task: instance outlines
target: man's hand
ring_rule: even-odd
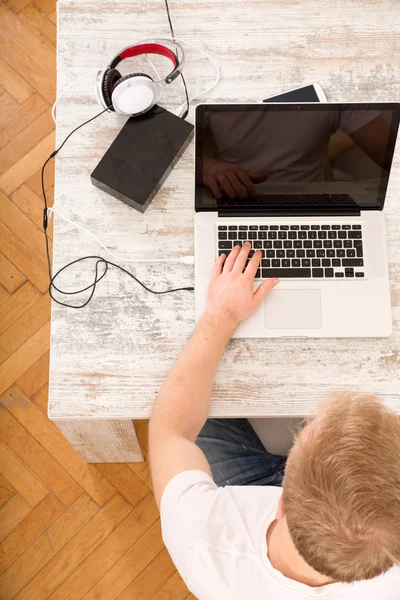
[[[243,247],[235,246],[227,257],[223,254],[219,257],[214,266],[208,293],[205,315],[212,319],[218,326],[225,326],[233,330],[239,322],[247,318],[261,303],[266,296],[280,281],[276,278],[270,279],[263,282],[253,294],[253,287],[254,279],[263,253],[257,250],[252,257],[247,267],[245,269],[246,261],[252,245],[248,242],[244,242]]]
[[[253,183],[263,183],[268,177],[266,173],[256,174],[250,174],[238,165],[228,163],[218,160],[210,158],[204,158],[203,165],[203,183],[208,186],[216,199],[221,198],[224,192],[230,199],[241,198],[245,198],[248,196],[254,196],[257,194]]]

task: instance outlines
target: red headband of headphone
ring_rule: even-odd
[[[127,58],[133,57],[145,54],[155,54],[163,56],[171,60],[175,68],[178,66],[178,61],[177,57],[172,50],[158,43],[150,42],[127,47],[121,53],[116,56],[110,64],[110,68],[114,68],[123,60]]]

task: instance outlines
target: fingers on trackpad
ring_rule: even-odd
[[[322,326],[321,293],[319,289],[275,289],[269,293],[264,303],[264,309],[265,325],[267,329],[320,329]]]

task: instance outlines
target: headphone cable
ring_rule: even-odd
[[[186,81],[184,76],[182,72],[180,74],[183,84],[185,93],[186,101],[186,108],[184,112],[181,116],[181,117],[184,121],[188,115],[189,111],[189,102],[190,104],[189,98]],[[173,27],[169,9],[168,0],[164,0],[166,9],[169,26],[171,34],[173,40],[176,41]]]

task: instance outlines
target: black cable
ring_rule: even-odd
[[[189,112],[189,99],[187,87],[185,79],[183,73],[180,73],[183,84],[185,92],[186,102],[186,109],[184,113],[181,118],[184,120],[187,116]],[[169,9],[168,0],[164,0],[170,29],[171,35],[174,41],[175,41],[175,36]]]
[[[43,223],[43,227],[45,238],[46,251],[49,279],[49,294],[53,301],[60,305],[70,308],[80,309],[88,305],[92,298],[96,290],[97,285],[106,274],[110,265],[115,267],[128,275],[143,287],[147,292],[159,295],[181,291],[193,291],[194,287],[187,287],[177,288],[159,291],[153,290],[147,286],[131,273],[124,268],[117,264],[107,260],[99,256],[88,256],[77,259],[67,264],[60,269],[53,276],[51,272],[51,263],[49,245],[49,241],[47,232],[48,222],[48,206],[44,182],[44,178],[45,168],[51,159],[54,158],[63,147],[68,139],[78,130],[106,112],[108,108],[83,123],[70,132],[60,146],[47,158],[42,167],[41,172],[41,183],[44,202]],[[74,264],[91,259],[96,259],[94,279],[92,283],[81,289],[73,291],[62,290],[55,285],[55,280],[61,273]],[[77,295],[91,289],[90,294],[86,301],[80,305],[71,304],[58,300],[53,294],[53,289],[64,295]],[[104,264],[104,270],[99,277],[99,265]]]

